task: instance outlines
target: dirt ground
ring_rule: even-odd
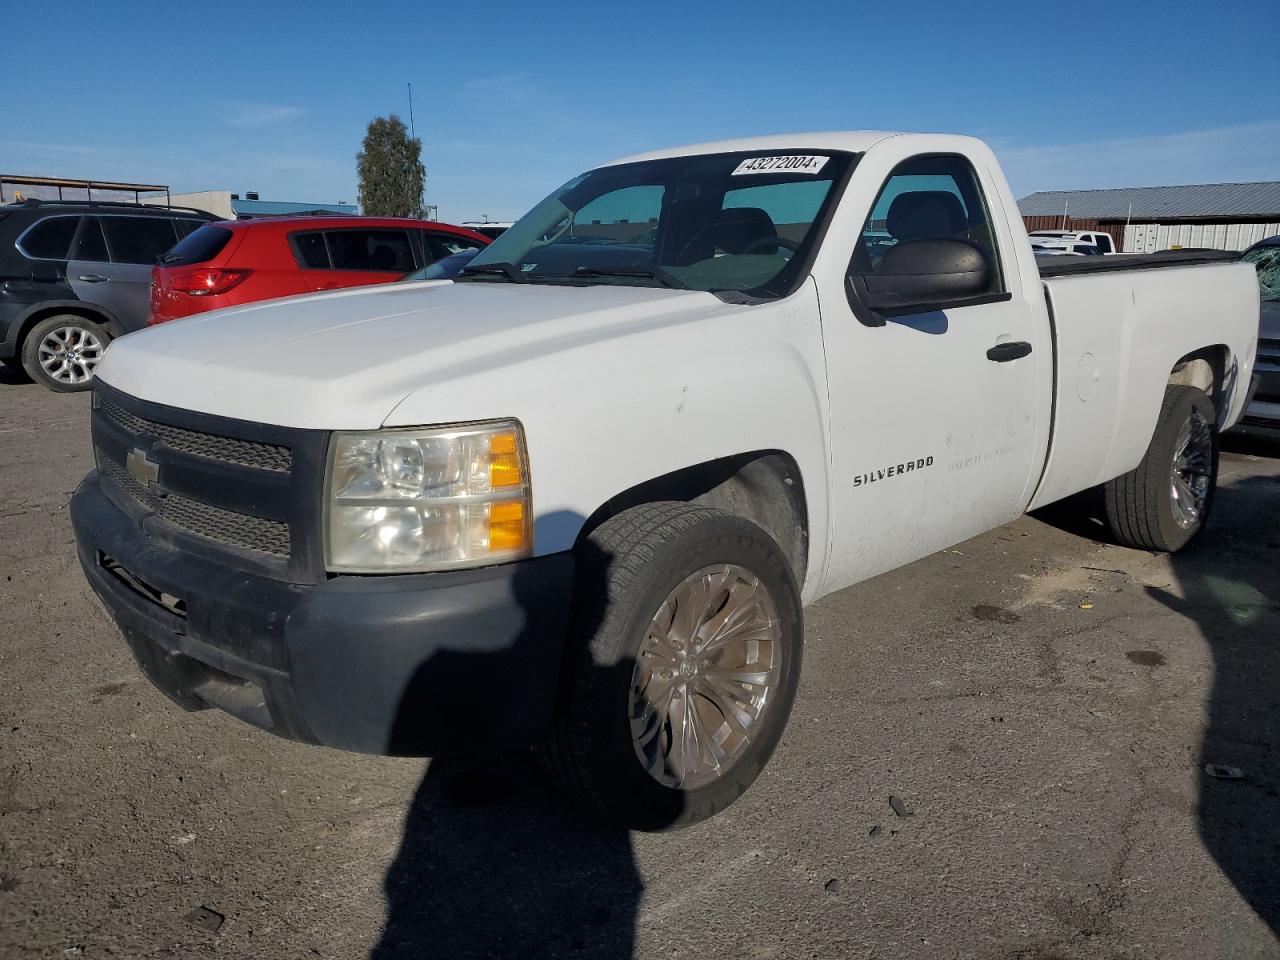
[[[0,957],[362,957],[789,958],[793,957],[1172,958],[1280,957],[1280,450],[1255,443],[1231,443],[1211,528],[1194,547],[1170,559],[1105,544],[1080,504],[1030,517],[824,600],[808,611],[805,673],[791,725],[770,767],[743,799],[715,819],[677,834],[631,834],[580,822],[563,809],[522,756],[449,763],[358,756],[281,741],[213,711],[186,715],[145,682],[89,591],[75,561],[66,502],[90,464],[86,400],[0,379]]]

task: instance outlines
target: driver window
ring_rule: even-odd
[[[949,239],[967,241],[982,250],[991,266],[989,287],[982,295],[1005,292],[987,206],[975,173],[967,160],[959,156],[943,155],[912,158],[899,165],[886,181],[863,228],[854,256],[852,273],[875,275],[886,252],[898,244],[921,240]]]

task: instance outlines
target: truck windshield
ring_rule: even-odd
[[[849,153],[784,151],[772,153],[719,153],[650,160],[600,168],[574,178],[537,205],[464,268],[459,280],[506,282],[651,285],[769,299],[787,296],[798,286],[808,253],[817,241],[817,226],[835,201],[835,188],[856,158]]]

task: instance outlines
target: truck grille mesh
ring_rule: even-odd
[[[153,437],[175,450],[201,458],[275,472],[290,472],[292,458],[289,447],[225,437],[159,423],[136,416],[105,397],[98,397],[97,407],[101,414],[130,434]]]
[[[124,469],[106,458],[99,457],[101,471],[110,482],[163,520],[186,532],[224,544],[281,558],[288,558],[290,551],[290,531],[287,523],[240,514],[171,494],[159,495],[148,490]]]

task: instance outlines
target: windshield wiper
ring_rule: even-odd
[[[469,264],[462,269],[461,274],[467,275],[484,274],[501,275],[513,282],[527,282],[527,276],[514,264],[510,262],[496,262],[483,264]]]
[[[646,278],[657,280],[665,286],[674,289],[688,289],[683,283],[666,269],[657,265],[646,267],[631,267],[610,268],[579,266],[573,272],[575,276],[624,277]]]

